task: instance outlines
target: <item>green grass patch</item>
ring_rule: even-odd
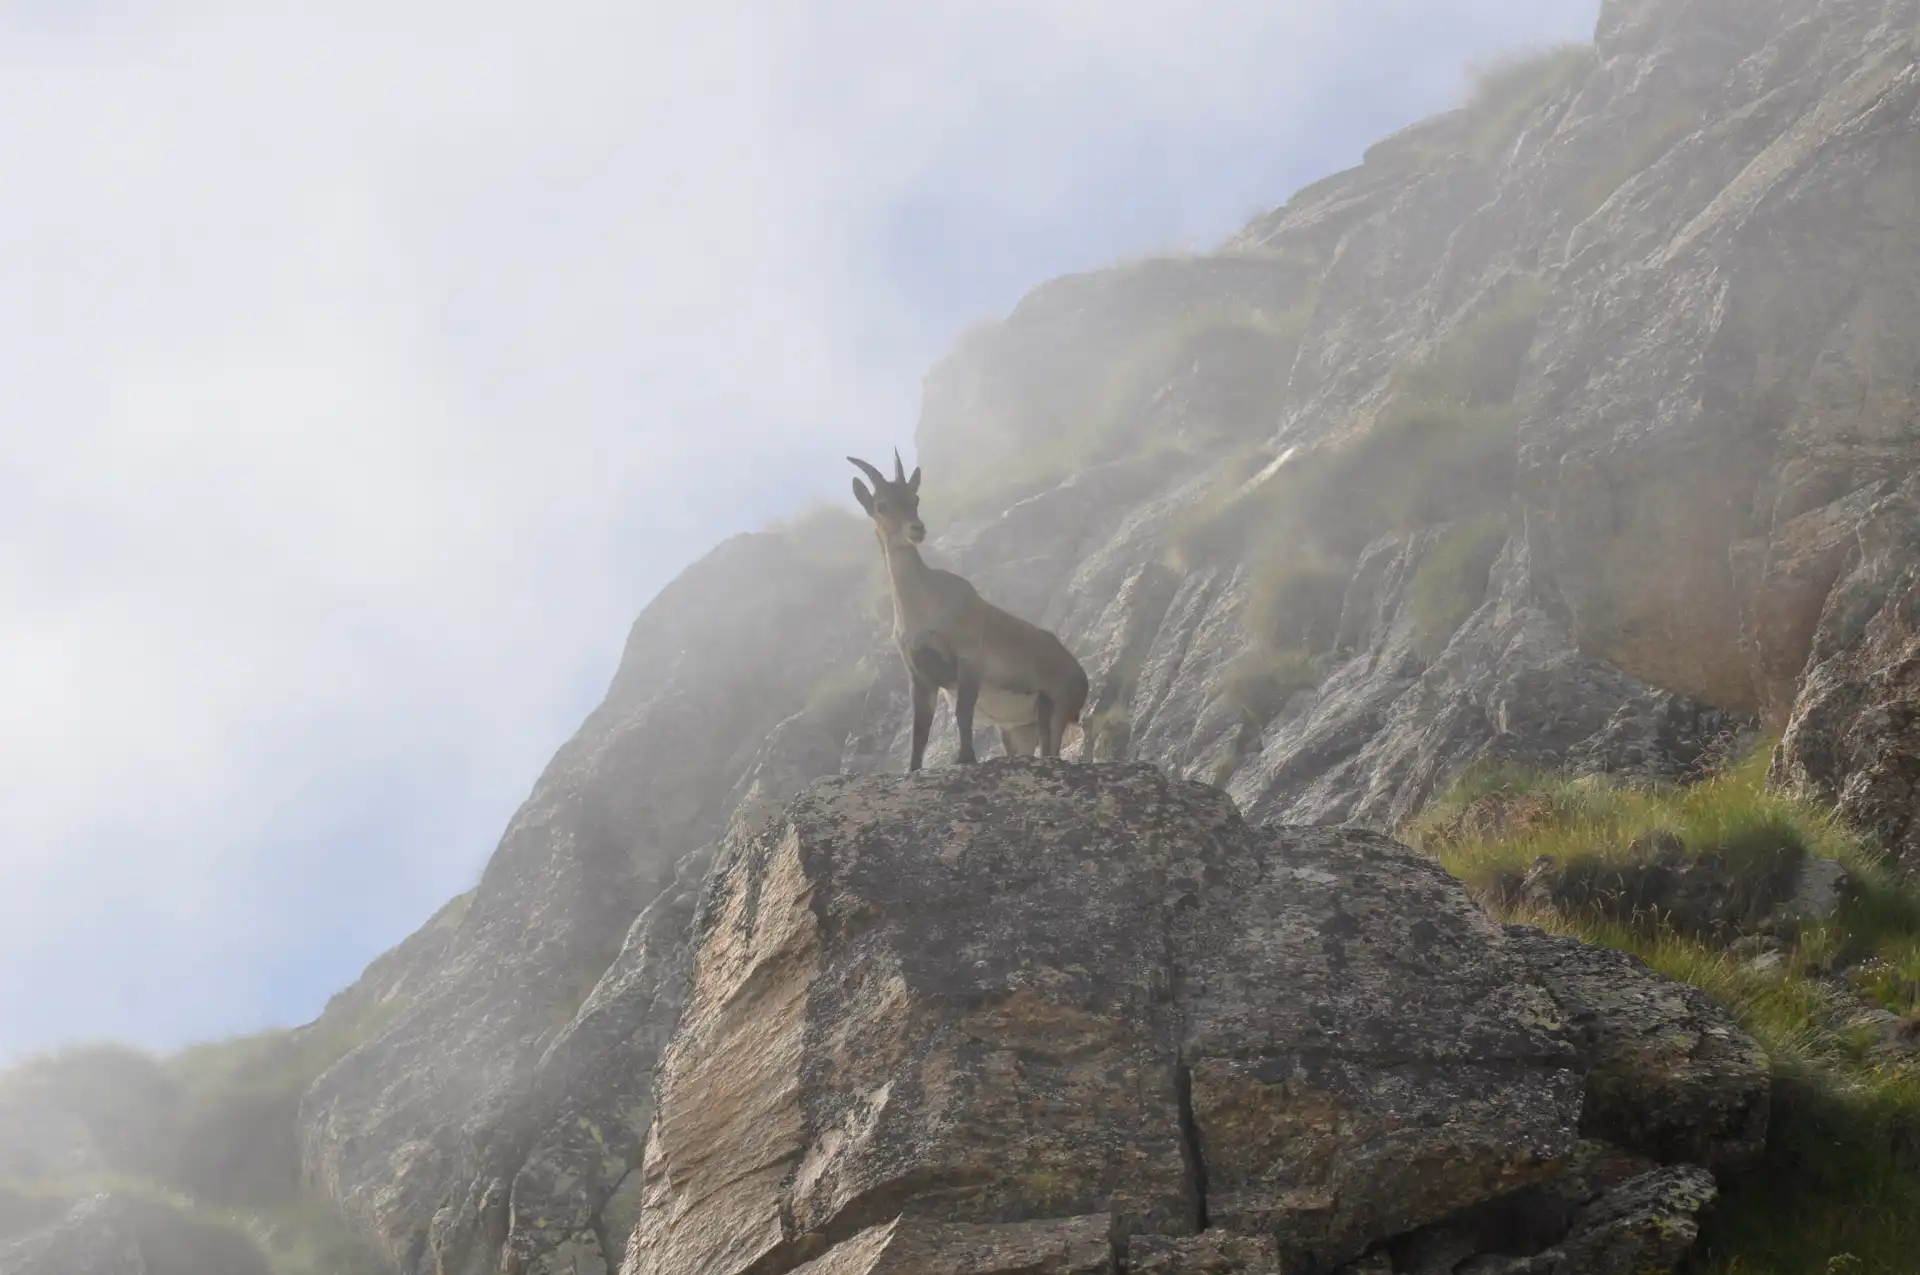
[[[1487,765],[1468,773],[1405,831],[1504,917],[1635,953],[1659,972],[1701,988],[1728,1008],[1773,1057],[1774,1093],[1766,1154],[1757,1169],[1725,1179],[1688,1270],[1698,1275],[1891,1275],[1912,1270],[1920,1242],[1920,1068],[1875,1051],[1879,1033],[1857,1026],[1857,1009],[1830,975],[1836,967],[1872,971],[1870,979],[1850,979],[1857,994],[1878,978],[1878,1001],[1911,1009],[1920,966],[1920,895],[1900,883],[1876,848],[1816,805],[1764,787],[1770,740],[1737,765],[1689,787],[1637,788]],[[1546,853],[1560,862],[1619,863],[1631,858],[1635,841],[1652,832],[1676,832],[1692,852],[1722,854],[1738,873],[1765,875],[1803,854],[1838,858],[1857,884],[1833,922],[1791,931],[1784,959],[1760,965],[1661,925],[1507,904],[1501,886]]]
[[[1400,399],[1385,411],[1375,425],[1346,449],[1328,507],[1342,519],[1350,543],[1368,532],[1411,531],[1505,502],[1512,491],[1517,413],[1510,405],[1484,405],[1422,399]]]
[[[1318,684],[1311,655],[1300,649],[1277,649],[1257,644],[1244,651],[1229,664],[1221,677],[1220,696],[1236,709],[1248,727],[1258,730],[1278,716],[1293,695]]]
[[[1679,141],[1700,127],[1701,121],[1697,112],[1685,107],[1675,107],[1652,121],[1625,143],[1616,155],[1582,181],[1573,193],[1569,211],[1574,221],[1583,221],[1601,208],[1621,186],[1653,164]]]
[[[275,1031],[193,1046],[167,1057],[112,1043],[80,1045],[26,1060],[0,1077],[0,1107],[12,1104],[69,1114],[84,1130],[109,1176],[125,1184],[140,1183],[211,1206],[265,1207],[295,1200],[299,1195],[298,1105],[306,1090],[328,1066],[380,1032],[399,1008],[386,1004],[350,1020],[336,1018],[291,1031]],[[25,1166],[29,1175],[61,1175],[62,1165]]]
[[[1599,777],[1571,778],[1491,766],[1469,772],[1404,831],[1482,896],[1493,897],[1543,855],[1569,868],[1629,865],[1644,853],[1650,838],[1663,834],[1677,836],[1689,856],[1717,855],[1734,879],[1772,877],[1808,855],[1839,858],[1850,865],[1868,865],[1872,856],[1864,843],[1815,806],[1765,788],[1765,749],[1703,783],[1682,787],[1642,787],[1614,783]]]
[[[1566,44],[1510,55],[1470,68],[1470,89],[1465,108],[1468,118],[1467,151],[1478,164],[1497,163],[1510,150],[1532,116],[1546,104],[1584,78],[1596,64],[1596,53],[1590,45]]]
[[[1298,448],[1291,448],[1279,458],[1260,450],[1243,453],[1223,464],[1211,489],[1177,516],[1170,532],[1166,559],[1168,567],[1182,572],[1210,565],[1224,565],[1239,560],[1263,525],[1290,496],[1305,500],[1310,493],[1298,487],[1284,492],[1269,486],[1276,476],[1300,454]],[[1284,486],[1291,486],[1292,474],[1277,480]]]
[[[1395,376],[1398,394],[1416,401],[1483,407],[1511,402],[1526,354],[1531,346],[1548,291],[1540,276],[1530,274],[1517,277],[1498,290],[1480,310],[1454,327],[1427,358],[1409,365]]]
[[[1539,857],[1546,856],[1572,873],[1601,874],[1636,864],[1659,833],[1677,836],[1688,857],[1713,856],[1724,866],[1736,891],[1777,881],[1806,857],[1838,860],[1847,870],[1851,886],[1831,922],[1793,928],[1796,958],[1812,972],[1840,969],[1862,994],[1897,1014],[1920,1010],[1920,895],[1902,881],[1881,850],[1814,802],[1767,788],[1764,778],[1771,748],[1764,742],[1743,760],[1710,779],[1688,786],[1647,787],[1618,784],[1597,777],[1571,778],[1488,765],[1472,769],[1403,831],[1411,842],[1432,854],[1483,898],[1502,898]]]
[[[0,1077],[0,1106],[23,1103],[29,1110],[62,1111],[76,1120],[105,1167],[77,1173],[69,1163],[17,1164],[18,1176],[0,1181],[0,1235],[48,1226],[80,1199],[111,1192],[166,1206],[183,1218],[173,1241],[185,1246],[172,1269],[250,1269],[237,1246],[242,1239],[265,1255],[274,1275],[375,1275],[389,1269],[324,1203],[302,1196],[296,1126],[299,1100],[318,1075],[352,1048],[376,1035],[396,1010],[388,1005],[356,1019],[197,1045],[165,1057],[113,1043],[76,1046],[26,1060]]]
[[[107,1172],[34,1179],[0,1179],[0,1238],[55,1224],[74,1206],[94,1196],[108,1194],[141,1203],[167,1219],[163,1225],[141,1228],[142,1252],[155,1270],[203,1272],[207,1275],[238,1275],[268,1270],[274,1275],[383,1275],[383,1267],[285,1269],[275,1266],[253,1223],[253,1216],[244,1212],[203,1206],[188,1196],[145,1179]]]
[[[1306,542],[1290,555],[1277,545],[1256,557],[1252,565],[1246,616],[1247,633],[1254,642],[1274,650],[1314,653],[1330,649],[1336,636],[1350,571],[1346,563],[1330,558]]]
[[[1072,382],[1056,387],[1043,412],[994,432],[1023,441],[1011,454],[996,454],[944,476],[938,492],[943,508],[955,516],[969,515],[1043,491],[1081,469],[1128,453],[1148,454],[1175,444],[1150,430],[1160,393],[1191,371],[1197,384],[1232,385],[1239,421],[1222,421],[1193,441],[1215,443],[1239,426],[1256,431],[1270,430],[1281,408],[1296,351],[1313,309],[1310,296],[1285,308],[1266,308],[1235,300],[1190,307],[1166,323],[1138,333],[1114,355]]]
[[[1504,507],[1512,491],[1517,413],[1511,402],[1546,296],[1538,278],[1524,275],[1493,294],[1477,313],[1459,322],[1427,356],[1400,369],[1392,379],[1390,401],[1369,428],[1335,446],[1289,450],[1276,457],[1252,451],[1225,467],[1216,489],[1183,513],[1170,538],[1169,559],[1175,568],[1248,561],[1258,586],[1254,595],[1274,602],[1251,626],[1262,633],[1297,601],[1289,594],[1295,582],[1344,573],[1364,543],[1383,533],[1418,529]]]
[[[167,1208],[180,1218],[174,1245],[185,1249],[167,1269],[250,1269],[243,1248],[256,1250],[274,1275],[390,1275],[391,1267],[324,1202],[305,1200],[258,1210],[212,1207],[146,1179],[111,1173],[92,1173],[33,1179],[0,1179],[0,1239],[55,1223],[73,1206],[95,1195],[111,1194]]]
[[[1501,514],[1490,514],[1458,525],[1443,533],[1419,565],[1409,586],[1409,603],[1417,635],[1429,649],[1444,643],[1484,600],[1492,562],[1507,537],[1507,518]]]
[[[274,1275],[391,1275],[391,1268],[375,1248],[355,1233],[331,1208],[320,1202],[307,1201],[249,1214],[232,1214],[229,1220],[247,1232],[266,1256]]]

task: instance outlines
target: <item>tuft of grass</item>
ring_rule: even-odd
[[[1745,1174],[1726,1178],[1688,1269],[1698,1275],[1820,1275],[1906,1272],[1920,1243],[1920,1065],[1877,1051],[1878,1034],[1862,1030],[1829,971],[1852,960],[1889,984],[1880,999],[1911,1005],[1920,943],[1920,894],[1900,882],[1873,844],[1838,824],[1827,809],[1764,786],[1770,740],[1738,764],[1691,787],[1638,789],[1490,764],[1467,773],[1406,832],[1460,878],[1498,915],[1636,954],[1658,972],[1700,988],[1729,1009],[1771,1055],[1774,1078],[1771,1124],[1762,1163]],[[1544,853],[1564,862],[1624,862],[1642,833],[1676,831],[1690,847],[1722,853],[1738,873],[1769,874],[1785,859],[1814,854],[1843,861],[1857,886],[1832,922],[1794,932],[1786,960],[1760,965],[1664,926],[1503,905],[1500,884]]]
[[[1170,540],[1169,559],[1175,567],[1248,560],[1269,598],[1285,594],[1285,583],[1299,577],[1342,574],[1364,543],[1385,532],[1408,531],[1463,517],[1478,517],[1507,503],[1512,490],[1517,413],[1510,403],[1544,303],[1545,287],[1536,276],[1521,276],[1493,295],[1477,314],[1459,323],[1431,353],[1394,374],[1390,401],[1369,429],[1337,446],[1308,450],[1290,448],[1277,457],[1251,452],[1225,467],[1218,487],[1184,513]],[[1252,626],[1261,631],[1271,612]]]
[[[1572,778],[1491,765],[1471,771],[1405,829],[1410,839],[1478,892],[1491,897],[1543,855],[1564,866],[1618,866],[1633,863],[1657,833],[1677,835],[1689,856],[1717,855],[1735,879],[1769,877],[1809,856],[1828,857],[1867,869],[1873,856],[1862,841],[1813,804],[1765,788],[1765,747],[1738,765],[1692,786],[1659,788],[1619,785],[1598,777]]]
[[[1257,731],[1278,716],[1293,695],[1317,684],[1317,675],[1310,655],[1301,649],[1277,649],[1257,644],[1244,651],[1229,664],[1221,679],[1221,696],[1239,712],[1246,726]]]
[[[376,1250],[349,1227],[331,1208],[317,1201],[305,1201],[255,1213],[230,1215],[230,1221],[246,1231],[267,1257],[273,1275],[390,1275],[391,1267]]]
[[[1000,432],[1025,441],[1013,454],[987,456],[978,468],[946,475],[941,489],[952,514],[963,515],[1035,494],[1085,468],[1132,451],[1154,451],[1171,443],[1148,433],[1160,394],[1189,372],[1200,382],[1232,381],[1239,420],[1214,423],[1230,434],[1236,425],[1261,432],[1279,415],[1296,350],[1312,312],[1312,297],[1304,297],[1285,308],[1262,307],[1238,300],[1191,306],[1171,322],[1140,332],[1115,356],[1074,384],[1058,389],[1063,402],[1049,405],[1042,419],[1022,421]]]
[[[1513,54],[1470,68],[1470,89],[1465,108],[1470,123],[1466,147],[1471,158],[1484,165],[1503,159],[1536,111],[1586,76],[1596,64],[1596,53],[1590,45],[1566,44]]]
[[[0,1220],[24,1224],[0,1229],[0,1235],[53,1224],[74,1206],[95,1195],[110,1194],[139,1202],[173,1215],[166,1228],[143,1231],[141,1246],[156,1270],[203,1272],[207,1275],[248,1275],[265,1269],[280,1275],[245,1212],[202,1206],[186,1195],[142,1178],[107,1171],[46,1178],[0,1179]],[[379,1267],[354,1269],[287,1270],[286,1275],[375,1275]]]
[[[1432,355],[1401,370],[1395,378],[1398,393],[1415,401],[1484,407],[1508,403],[1513,397],[1526,354],[1532,344],[1547,297],[1547,286],[1538,274],[1524,274],[1511,279],[1490,298],[1484,307],[1451,330]]]
[[[1507,521],[1503,514],[1490,514],[1455,526],[1440,537],[1419,565],[1408,589],[1414,627],[1423,642],[1431,648],[1449,638],[1484,599],[1491,565],[1506,537]]]
[[[1183,572],[1203,565],[1246,564],[1250,585],[1244,621],[1253,647],[1230,671],[1229,695],[1256,732],[1277,713],[1289,695],[1313,682],[1310,657],[1334,645],[1352,566],[1368,542],[1381,535],[1459,521],[1431,552],[1414,584],[1415,621],[1429,642],[1454,631],[1482,596],[1504,518],[1493,513],[1511,501],[1518,415],[1511,403],[1546,295],[1538,277],[1521,275],[1487,298],[1477,312],[1455,325],[1435,349],[1393,376],[1388,404],[1369,429],[1337,445],[1309,450],[1291,446],[1276,456],[1253,450],[1224,465],[1217,486],[1183,513],[1169,538],[1168,565]],[[1229,774],[1238,757],[1220,763]]]
[[[1220,467],[1219,477],[1209,492],[1179,514],[1171,530],[1166,558],[1168,567],[1182,572],[1206,565],[1225,565],[1239,560],[1274,521],[1286,517],[1288,504],[1299,503],[1303,506],[1312,499],[1313,475],[1302,480],[1303,472],[1314,467],[1313,457],[1290,447],[1277,457],[1257,450],[1238,455]]]
[[[1682,106],[1677,106],[1653,120],[1624,144],[1613,159],[1586,178],[1574,192],[1568,210],[1574,222],[1582,221],[1604,206],[1619,188],[1650,166],[1682,139],[1697,129],[1701,122],[1698,112]]]
[[[1518,413],[1511,404],[1547,293],[1537,275],[1515,278],[1492,296],[1480,311],[1455,326],[1431,353],[1394,374],[1390,402],[1373,427],[1347,447],[1337,480],[1343,508],[1373,530],[1410,530],[1503,505],[1512,491]]]
[[[1271,649],[1315,653],[1330,649],[1335,639],[1350,574],[1346,563],[1332,559],[1307,542],[1295,554],[1282,553],[1277,545],[1258,555],[1253,561],[1246,615],[1247,632],[1254,641]]]
[[[167,1269],[190,1269],[200,1262],[213,1263],[201,1269],[250,1269],[256,1264],[243,1256],[248,1248],[265,1258],[272,1275],[390,1275],[390,1265],[329,1206],[317,1200],[305,1200],[259,1209],[213,1207],[146,1179],[107,1172],[32,1179],[0,1179],[0,1237],[54,1223],[77,1203],[96,1195],[108,1193],[163,1207],[180,1217],[182,1239],[193,1252],[177,1255],[189,1261]]]
[[[1506,502],[1513,486],[1517,413],[1510,405],[1478,405],[1456,401],[1403,398],[1393,403],[1369,431],[1347,447],[1329,506],[1351,529],[1348,540],[1391,531],[1408,532]]]
[[[84,1128],[108,1175],[125,1185],[140,1183],[211,1206],[264,1207],[295,1200],[300,1190],[296,1125],[299,1100],[321,1071],[381,1031],[399,1007],[389,1003],[359,1016],[288,1031],[276,1031],[193,1046],[165,1058],[115,1043],[76,1046],[22,1062],[0,1078],[0,1108],[12,1103],[68,1113]],[[59,1165],[20,1165],[21,1173],[59,1176]]]

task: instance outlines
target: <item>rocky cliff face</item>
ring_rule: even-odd
[[[962,775],[826,788],[780,814],[813,780],[904,768],[907,710],[868,535],[851,517],[733,539],[688,571],[639,618],[608,697],[542,776],[471,897],[379,963],[309,1033],[345,1051],[299,1101],[301,1172],[407,1275],[612,1271],[639,1221],[635,1269],[1106,1269],[1119,1236],[1129,1267],[1215,1270],[1294,1252],[1327,1263],[1395,1249],[1393,1270],[1456,1268],[1405,1248],[1430,1243],[1537,1270],[1631,1269],[1563,1256],[1621,1235],[1683,1235],[1707,1187],[1680,1164],[1735,1164],[1764,1125],[1749,1046],[1618,968],[1489,927],[1435,874],[1358,828],[1389,830],[1468,763],[1494,757],[1650,777],[1687,777],[1757,726],[1784,731],[1775,777],[1825,795],[1920,869],[1915,591],[1920,373],[1920,0],[1606,0],[1592,45],[1495,74],[1465,107],[1389,139],[1205,255],[1138,262],[1046,284],[931,373],[917,439],[935,556],[1001,604],[1059,631],[1094,676],[1087,753],[1221,786],[1260,833],[1192,786],[996,770],[1026,795],[1002,807]],[[1529,1184],[1546,1239],[1485,1247],[1487,1198]],[[1640,1075],[1675,1039],[1700,1040],[1657,1100],[1611,1098],[1602,1077]],[[1678,1036],[1650,1046],[1602,1020],[1651,997]],[[1668,1168],[1581,1169],[1580,1128]],[[1038,846],[999,820],[1088,829]],[[1341,994],[1330,965],[1380,996],[1373,1009]],[[1016,1183],[982,1167],[1011,1154],[1030,1176]],[[1098,1113],[1097,1123],[1044,1125],[1068,1105]],[[701,921],[689,918],[730,820]],[[1190,1234],[1203,1202],[1214,1224],[1203,1255]],[[954,755],[944,715],[929,764]],[[1115,822],[1100,791],[1145,822]]]

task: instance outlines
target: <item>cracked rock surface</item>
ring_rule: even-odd
[[[1693,1163],[1724,1171],[1749,1167],[1764,1150],[1771,1093],[1771,1067],[1766,1051],[1735,1024],[1731,1014],[1696,988],[1660,976],[1631,954],[1592,946],[1526,926],[1509,925],[1507,935],[1569,1015],[1592,1057],[1581,1126],[1588,1132],[1666,1163]]]
[[[722,846],[695,922],[693,970],[681,1026],[664,1056],[627,1275],[777,1275],[812,1261],[820,1271],[884,1262],[872,1252],[935,1225],[1000,1226],[1101,1215],[1115,1235],[1167,1269],[1257,1269],[1268,1252],[1287,1270],[1332,1269],[1390,1237],[1555,1177],[1576,1147],[1583,1082],[1580,1055],[1560,1008],[1458,883],[1405,848],[1365,831],[1249,827],[1220,792],[1140,765],[1088,766],[1003,759],[967,768],[820,782],[759,828],[739,831]]]

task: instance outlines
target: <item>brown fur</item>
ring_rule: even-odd
[[[972,729],[976,710],[999,729],[1005,750],[1058,758],[1068,727],[1078,730],[1090,689],[1085,670],[1056,635],[986,601],[964,577],[925,565],[917,548],[926,533],[918,514],[919,469],[907,477],[896,453],[894,479],[888,480],[875,467],[849,457],[873,482],[872,490],[854,479],[853,492],[874,523],[888,569],[895,613],[895,638],[913,684],[914,734],[909,770],[921,769],[935,696],[945,691],[953,700],[962,763],[975,762]]]

